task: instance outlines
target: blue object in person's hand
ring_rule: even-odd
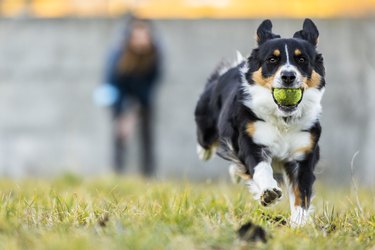
[[[97,87],[94,92],[93,95],[94,102],[99,106],[110,106],[114,104],[119,97],[119,93],[117,89],[113,86],[107,83],[106,83],[99,86]]]

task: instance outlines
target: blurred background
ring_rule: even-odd
[[[275,33],[288,37],[301,28],[303,19],[310,16],[316,23],[320,32],[320,43],[318,48],[324,55],[327,74],[327,87],[323,103],[321,150],[322,156],[317,171],[318,177],[331,183],[344,184],[350,181],[352,157],[358,152],[354,162],[355,174],[366,184],[375,184],[375,99],[371,96],[375,88],[375,0],[344,1],[338,0],[265,0],[261,1],[239,0],[12,0],[0,0],[0,175],[14,178],[30,176],[47,177],[69,172],[85,175],[107,174],[112,172],[111,117],[109,109],[96,105],[92,97],[95,90],[103,81],[104,70],[107,54],[123,29],[125,14],[132,12],[142,17],[154,19],[164,56],[164,72],[157,92],[155,128],[156,132],[155,145],[158,177],[200,180],[228,178],[227,162],[217,158],[208,163],[201,163],[196,155],[195,127],[193,114],[196,103],[208,76],[218,62],[223,59],[234,60],[236,50],[247,56],[255,45],[255,30],[264,18],[272,18]],[[138,173],[138,141],[136,132],[131,138],[127,163],[127,173]]]

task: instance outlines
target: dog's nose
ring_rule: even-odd
[[[296,73],[292,71],[284,71],[282,72],[281,73],[281,78],[284,84],[288,84],[288,85],[293,83],[295,81],[296,77]]]

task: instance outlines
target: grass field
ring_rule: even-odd
[[[180,181],[161,182],[144,180],[134,177],[112,177],[84,179],[75,176],[68,175],[54,180],[44,180],[0,181],[1,198],[0,209],[0,249],[184,249],[251,249],[255,247],[262,249],[375,249],[375,201],[373,193],[369,190],[362,190],[357,194],[344,189],[330,189],[317,185],[316,190],[314,223],[299,229],[291,229],[285,222],[289,214],[287,199],[270,209],[263,208],[253,201],[244,186],[225,183],[195,183]],[[239,240],[236,232],[240,226],[250,220],[267,230],[268,243],[247,243]]]

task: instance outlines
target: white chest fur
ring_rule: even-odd
[[[254,132],[252,136],[254,142],[260,145],[266,146],[269,151],[271,157],[289,161],[296,160],[301,160],[304,155],[306,150],[310,148],[312,143],[312,138],[310,133],[302,131],[292,127],[288,128],[287,126],[283,127],[278,127],[270,123],[262,121],[258,121],[254,123]]]
[[[262,121],[256,121],[253,125],[252,136],[255,143],[266,146],[269,150],[272,158],[277,158],[281,160],[301,160],[305,154],[312,146],[312,138],[310,133],[305,131],[311,128],[318,119],[321,112],[321,107],[320,102],[324,92],[324,88],[320,90],[314,88],[306,89],[302,100],[297,109],[291,116],[287,124],[282,118],[284,114],[280,111],[274,101],[270,90],[256,84],[254,85],[243,83],[243,89],[248,98],[244,100],[243,104],[251,109]]]

